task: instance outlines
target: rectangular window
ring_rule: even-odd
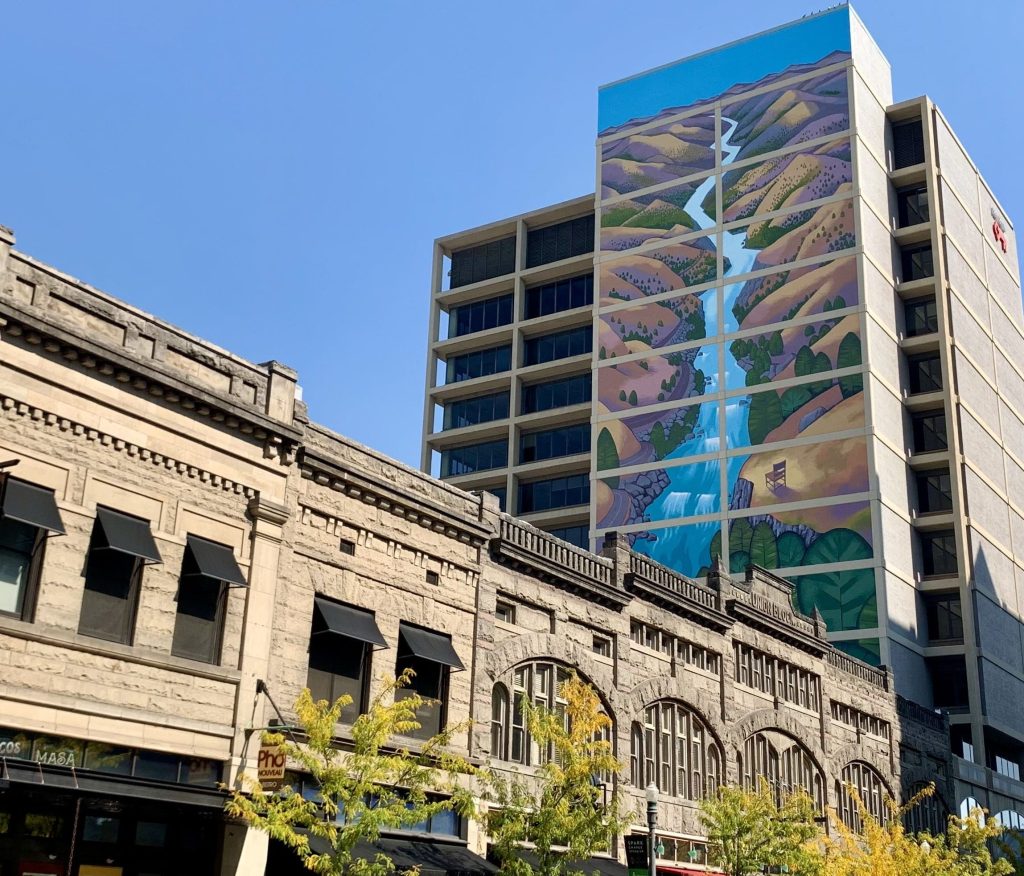
[[[33,616],[35,597],[42,564],[46,538],[50,533],[65,534],[53,491],[12,477],[6,474],[0,474],[0,613],[30,620]]]
[[[489,395],[455,401],[445,406],[444,413],[444,429],[456,429],[507,418],[509,414],[509,403],[510,395],[508,391]]]
[[[451,670],[463,670],[464,666],[454,650],[449,636],[401,622],[399,630],[399,644],[395,672],[399,676],[410,668],[414,674],[409,685],[396,691],[396,700],[404,699],[415,693],[430,701],[417,710],[417,719],[421,726],[408,733],[415,738],[428,739],[441,731],[445,724],[449,675]]]
[[[451,258],[450,285],[452,289],[511,273],[515,270],[516,237],[513,235],[508,237],[488,243],[453,252]]]
[[[893,156],[893,169],[901,169],[919,164],[924,161],[924,138],[922,122],[920,118],[892,124]]]
[[[519,483],[519,501],[518,514],[527,513],[588,504],[590,496],[590,487],[589,474],[583,473],[541,481]]]
[[[963,641],[963,627],[960,594],[956,593],[936,595],[930,594],[926,596],[926,610],[929,641]]]
[[[922,298],[914,299],[905,302],[904,306],[905,324],[905,333],[907,337],[913,337],[938,332],[938,320],[937,305],[934,295]]]
[[[945,412],[940,410],[937,411],[918,412],[912,414],[913,452],[919,453],[943,451],[948,448]]]
[[[930,221],[930,212],[927,186],[922,184],[897,190],[898,223],[901,228],[908,227]]]
[[[928,663],[932,684],[934,707],[960,710],[969,707],[966,668],[963,656],[928,658]]]
[[[574,356],[590,353],[592,349],[592,327],[589,325],[546,335],[526,339],[524,343],[524,366],[531,366]]]
[[[908,357],[908,371],[910,392],[914,394],[940,391],[943,387],[941,360],[938,352]]]
[[[86,564],[85,583],[78,630],[80,634],[127,644],[132,642],[139,589],[144,564],[162,562],[147,521],[100,506],[93,528]]]
[[[314,699],[333,702],[346,694],[352,701],[341,709],[341,722],[350,723],[366,709],[373,647],[387,647],[372,612],[322,597],[315,596],[310,636],[307,685]]]
[[[447,360],[447,364],[445,382],[449,384],[491,375],[508,371],[511,367],[511,345],[505,345],[497,347],[480,350],[455,356]]]
[[[659,635],[658,630],[650,627],[645,628],[644,646],[652,650],[658,650],[659,646]]]
[[[593,251],[595,228],[594,213],[588,213],[587,215],[546,227],[528,230],[526,244],[526,267],[529,268],[579,255]]]
[[[593,274],[564,279],[526,289],[525,312],[525,319],[531,319],[576,308],[593,305]]]
[[[638,622],[632,621],[630,627],[630,635],[631,641],[637,644],[642,644],[644,640],[644,625]]]
[[[954,532],[950,530],[937,532],[925,532],[919,533],[922,556],[922,571],[925,576],[943,576],[956,575],[958,571],[958,562]]]
[[[600,635],[594,634],[592,642],[592,648],[593,652],[601,656],[610,658],[612,655],[612,643],[610,638]]]
[[[590,423],[582,423],[558,428],[524,434],[520,438],[520,448],[519,463],[525,463],[590,452]]]
[[[513,294],[509,294],[470,303],[452,308],[449,319],[449,339],[510,324],[513,320]]]
[[[516,620],[516,610],[515,605],[506,601],[499,600],[496,604],[495,613],[495,620],[510,624],[515,624]]]
[[[905,282],[932,277],[934,274],[932,249],[930,244],[901,248],[901,282]]]
[[[522,389],[522,413],[527,414],[579,404],[590,403],[592,396],[592,375],[588,373],[543,383],[524,385]]]
[[[573,526],[553,528],[546,530],[549,534],[573,545],[585,549],[589,549],[589,527],[586,524]]]
[[[950,475],[947,469],[920,472],[916,474],[918,501],[918,512],[922,514],[946,512],[952,510],[953,506]]]
[[[508,443],[507,438],[495,441],[487,442],[443,451],[441,455],[441,477],[452,477],[506,466],[508,461]]]
[[[246,581],[236,562],[232,548],[189,534],[179,582],[176,616],[172,645],[173,655],[215,664],[220,662],[225,609],[228,586],[246,586]]]

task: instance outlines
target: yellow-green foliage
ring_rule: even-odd
[[[335,734],[342,708],[352,701],[347,695],[332,703],[314,700],[306,689],[296,704],[300,745],[279,734],[264,734],[266,742],[279,745],[291,764],[310,775],[320,789],[320,801],[306,800],[298,790],[287,787],[276,793],[265,793],[252,775],[242,775],[242,789],[234,789],[226,804],[226,812],[292,848],[310,872],[356,876],[387,876],[397,868],[383,853],[371,861],[353,856],[356,843],[376,841],[382,830],[410,827],[439,812],[452,809],[467,817],[473,813],[473,799],[465,779],[474,769],[448,750],[453,734],[466,727],[453,726],[423,743],[416,752],[397,744],[395,738],[420,728],[416,712],[431,701],[413,693],[394,701],[394,693],[411,681],[411,670],[385,684],[365,714],[360,715],[352,725],[350,750],[339,750]],[[310,837],[320,838],[332,851],[320,855],[310,850]],[[448,795],[442,798],[431,796],[431,792]],[[345,818],[335,820],[341,811]]]
[[[568,864],[590,857],[596,851],[606,848],[612,837],[623,829],[618,793],[610,783],[608,794],[594,782],[596,776],[611,776],[621,770],[609,742],[602,738],[612,722],[602,711],[596,691],[572,673],[559,692],[565,703],[564,714],[523,702],[526,728],[543,761],[533,776],[490,774],[487,778],[488,830],[503,873],[513,876],[558,876]],[[534,865],[521,857],[521,843],[533,842]]]

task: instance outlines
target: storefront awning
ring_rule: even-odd
[[[352,854],[359,859],[372,860],[379,854],[383,854],[392,860],[399,872],[417,867],[421,876],[428,874],[444,874],[448,876],[490,876],[499,872],[499,868],[467,849],[465,845],[457,842],[445,842],[400,838],[382,837],[373,843],[357,842]],[[319,854],[331,853],[331,847],[326,840],[316,837],[310,837],[310,849]]]
[[[76,791],[85,794],[148,800],[218,809],[223,809],[226,794],[216,789],[144,780],[123,776],[107,775],[93,771],[54,766],[24,760],[0,758],[0,780],[6,779],[10,785],[31,786],[65,792]]]
[[[387,643],[380,631],[371,612],[358,609],[317,597],[315,599],[314,635],[325,634],[333,634],[347,637],[379,647],[387,647]]]
[[[97,520],[101,530],[104,547],[139,558],[146,562],[159,563],[163,560],[159,553],[147,522],[138,518],[132,517],[110,509],[99,507],[97,511]]]
[[[192,566],[195,570],[190,574],[196,574],[237,586],[247,587],[247,582],[235,559],[233,551],[227,546],[192,535],[187,536],[187,549],[191,555]]]
[[[3,518],[20,522],[62,535],[66,533],[56,503],[53,491],[7,476],[3,484],[2,507]]]
[[[411,655],[456,669],[461,671],[465,668],[454,649],[449,637],[430,631],[408,625],[403,623],[400,627],[400,643],[399,656]]]

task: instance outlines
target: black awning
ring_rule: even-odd
[[[563,863],[563,872],[569,874],[584,874],[584,876],[591,876],[595,871],[603,876],[627,876],[628,870],[626,866],[613,858],[594,856],[590,858]],[[521,849],[517,855],[536,869],[539,865],[539,860],[535,852],[529,849]],[[493,847],[488,848],[488,860],[495,860]],[[659,872],[664,868],[659,867]]]
[[[162,559],[158,551],[147,521],[99,506],[97,510],[97,521],[100,526],[104,547],[140,558],[147,562],[160,563]]]
[[[449,637],[438,633],[407,625],[403,623],[400,627],[400,656],[411,655],[460,670],[465,668],[454,649]]]
[[[247,587],[247,582],[235,559],[232,548],[194,535],[187,535],[187,549],[191,558],[188,574],[192,574],[204,576],[233,585]]]
[[[66,534],[56,503],[53,491],[8,476],[5,480],[3,491],[2,512],[4,518],[17,521],[59,534]]]
[[[391,859],[399,872],[418,867],[420,874],[448,874],[452,876],[490,876],[499,872],[499,868],[480,856],[472,852],[462,843],[386,837],[382,837],[373,843],[363,842],[357,843],[353,849],[353,858],[372,860],[379,854],[384,854]],[[332,851],[330,844],[322,838],[310,836],[310,849],[319,854],[326,854]]]
[[[380,631],[371,612],[340,604],[317,596],[315,600],[314,635],[326,633],[343,636],[380,647],[387,647],[387,643]]]
[[[145,800],[205,807],[218,810],[223,809],[226,793],[217,789],[146,780],[122,776],[108,775],[91,770],[84,770],[53,766],[21,760],[0,758],[0,777],[7,779],[11,785],[28,785],[62,791],[75,791],[112,797],[126,797]]]

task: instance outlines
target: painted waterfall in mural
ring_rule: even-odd
[[[603,107],[600,152],[601,232],[595,504],[598,530],[623,529],[636,549],[686,574],[701,575],[717,555],[735,572],[751,561],[771,569],[814,566],[872,558],[870,512],[862,495],[868,490],[858,285],[852,177],[848,84],[849,32],[844,10],[842,22],[814,20],[814,34],[769,34],[778,46],[799,46],[796,62],[765,71],[764,51],[740,51],[736,81],[720,92],[685,105],[652,105],[670,91],[690,94],[688,81],[670,68],[616,86]],[[798,593],[803,610],[821,609],[831,629],[868,628],[876,621],[874,572],[869,568],[830,576],[808,574]]]

